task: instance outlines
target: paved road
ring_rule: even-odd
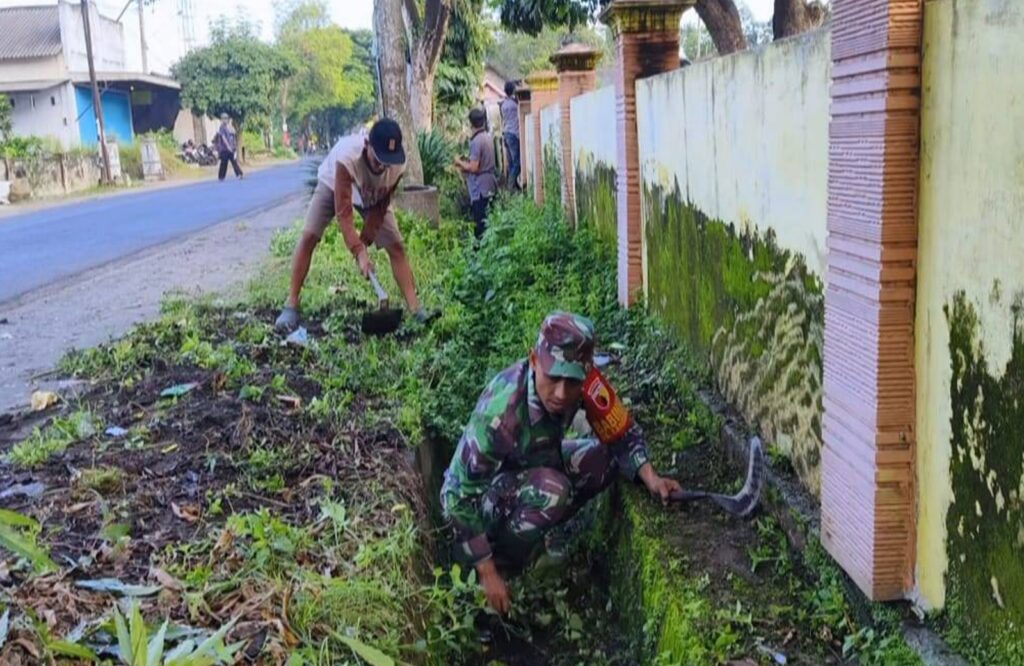
[[[271,206],[301,191],[307,178],[304,162],[255,171],[242,180],[231,178],[223,182],[213,180],[177,187],[90,200],[0,219],[0,303],[35,289],[215,224]]]

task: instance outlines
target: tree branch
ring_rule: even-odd
[[[723,55],[747,49],[747,44],[738,10],[733,0],[697,0],[695,9],[708,30],[711,36],[719,55]]]
[[[440,58],[452,9],[452,0],[426,0],[424,28],[417,47],[419,64],[423,71],[433,72]]]
[[[404,0],[405,8],[411,22],[414,34],[418,33],[422,26],[422,20],[419,14],[418,8],[415,0]]]

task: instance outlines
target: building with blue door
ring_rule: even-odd
[[[59,0],[58,5],[0,8],[0,93],[10,96],[13,108],[13,130],[16,135],[55,138],[64,148],[98,145],[98,131],[86,56],[85,27],[79,2]],[[123,144],[131,143],[137,134],[160,129],[172,129],[180,110],[180,85],[168,77],[126,70],[124,27],[118,22],[102,15],[92,1],[89,14],[96,74],[101,93],[101,103],[107,138]]]

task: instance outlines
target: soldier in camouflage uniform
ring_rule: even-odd
[[[505,582],[497,567],[515,570],[528,564],[540,550],[546,531],[570,518],[580,507],[611,484],[617,472],[631,480],[640,479],[652,494],[666,501],[679,486],[676,481],[659,476],[650,463],[641,430],[634,423],[623,437],[607,446],[596,439],[564,440],[564,434],[581,405],[583,381],[593,366],[594,330],[590,319],[558,311],[545,318],[536,345],[529,356],[499,373],[483,392],[447,470],[441,494],[442,505],[457,534],[456,557],[475,567],[490,605],[501,614],[507,612],[510,602]]]

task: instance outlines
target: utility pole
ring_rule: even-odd
[[[94,113],[97,121],[103,166],[103,182],[108,185],[112,182],[109,155],[106,140],[101,100],[96,77],[91,36],[91,31],[89,13],[89,0],[81,0],[81,4],[85,35],[87,58],[92,92]]]
[[[141,46],[141,55],[142,71],[145,75],[149,73],[147,48],[145,27],[144,18],[144,4],[143,0],[137,0],[139,25]]]

